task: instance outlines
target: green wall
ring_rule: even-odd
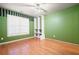
[[[63,41],[68,42],[79,44],[79,5],[76,5],[69,8],[65,9],[64,10],[52,13],[46,16],[45,17],[45,32],[46,38],[55,38],[55,39]],[[56,37],[53,37],[54,34]]]
[[[0,41],[0,43],[10,41],[19,39],[23,38],[30,37],[34,36],[34,20],[32,19],[35,19],[31,16],[24,15],[20,13],[14,11],[8,10],[9,11],[14,12],[13,15],[17,14],[17,16],[26,17],[28,17],[30,20],[30,34],[28,35],[21,35],[17,36],[7,37],[7,14],[10,14],[8,13],[4,14],[4,11],[3,14],[5,15],[0,15],[0,38],[2,37],[5,39],[1,40],[1,38]],[[1,14],[3,13],[1,12],[0,12]],[[11,13],[11,15],[12,15],[12,14]]]

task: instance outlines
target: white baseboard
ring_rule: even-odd
[[[16,40],[6,42],[0,43],[0,45],[8,44],[11,43],[23,40],[34,38],[35,37],[27,37],[29,38],[24,38]],[[79,44],[72,43],[59,40],[55,39],[52,39],[56,41],[62,42],[68,44],[79,46]],[[48,39],[53,40],[49,38],[48,38],[45,39]]]
[[[23,40],[34,38],[35,37],[27,37],[29,38],[24,38],[16,40],[6,42],[0,43],[0,45],[8,44],[11,43]]]
[[[67,44],[79,46],[79,44],[72,43],[63,41],[61,40],[54,39],[52,40],[62,42]],[[50,38],[46,38],[46,39],[50,39],[51,40]]]

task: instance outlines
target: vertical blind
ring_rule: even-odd
[[[25,17],[25,18],[28,17],[28,16],[19,12],[14,11],[3,8],[0,8],[0,16],[7,16],[7,14],[16,16]]]

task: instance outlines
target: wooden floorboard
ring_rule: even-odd
[[[0,55],[79,55],[79,45],[68,44],[61,41],[51,40],[53,39],[48,40],[50,39],[41,40],[37,39],[27,39],[29,40],[24,40],[16,42],[3,45],[0,45]]]

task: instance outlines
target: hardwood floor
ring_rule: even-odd
[[[51,40],[47,39],[43,40],[35,39],[27,39],[29,40],[24,40],[12,43],[11,43],[4,45],[0,45],[0,55],[79,55],[79,46],[77,45],[75,45],[64,43],[61,41]]]

